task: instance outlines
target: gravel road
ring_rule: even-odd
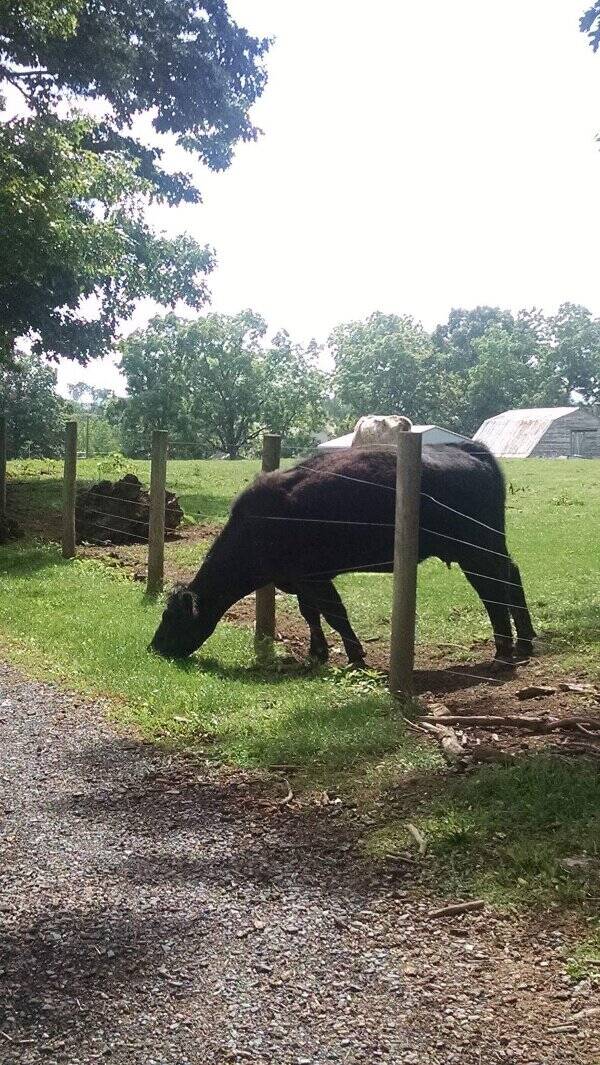
[[[280,805],[281,782],[198,765],[165,754],[110,725],[105,706],[26,679],[0,664],[0,828],[0,1062],[86,1064],[104,1060],[123,1065],[209,1065],[232,1062],[314,1065],[391,1062],[417,1065],[600,1062],[597,1005],[590,983],[572,984],[564,974],[564,929],[479,912],[434,922],[428,912],[443,900],[431,898],[402,871],[383,873],[361,861],[354,843],[366,828],[359,813],[335,804]]]

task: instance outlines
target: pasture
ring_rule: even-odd
[[[300,661],[304,637],[293,601],[278,598],[278,628],[287,638],[270,667],[257,668],[253,656],[250,606],[236,610],[192,660],[178,664],[152,658],[145,651],[162,607],[144,597],[143,586],[133,578],[144,564],[145,547],[81,549],[77,560],[64,562],[54,541],[60,522],[60,464],[30,461],[10,463],[9,508],[30,528],[27,540],[2,551],[0,630],[4,656],[29,671],[76,690],[106,696],[116,721],[135,724],[148,739],[214,762],[288,773],[296,793],[311,796],[327,789],[370,812],[374,827],[364,840],[365,853],[381,858],[407,845],[404,817],[425,827],[435,860],[430,874],[500,901],[556,900],[584,905],[597,886],[600,839],[600,787],[597,771],[586,762],[558,762],[533,743],[511,768],[487,767],[463,779],[448,778],[435,747],[406,731],[378,670],[357,675],[345,670],[336,636],[330,667],[310,671]],[[419,568],[418,685],[453,707],[485,704],[486,712],[515,710],[518,684],[568,678],[596,680],[600,675],[600,482],[597,463],[527,461],[506,462],[509,545],[520,567],[540,641],[538,656],[515,677],[497,678],[488,670],[493,651],[486,615],[462,575],[432,560]],[[166,549],[169,576],[192,576],[217,527],[225,521],[232,498],[255,476],[259,462],[171,461],[167,486],[177,493],[190,522]],[[339,579],[340,590],[374,667],[385,665],[392,579],[356,573]],[[562,860],[580,851],[597,856],[591,866],[567,868]],[[97,460],[79,463],[81,479],[98,478]],[[127,461],[127,467],[147,482],[148,463]],[[543,708],[565,709],[558,696]],[[408,799],[402,782],[412,785]]]

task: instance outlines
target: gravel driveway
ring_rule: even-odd
[[[595,995],[589,984],[572,985],[564,975],[564,934],[557,928],[475,912],[440,923],[427,915],[437,903],[401,873],[383,873],[362,863],[353,844],[365,828],[359,814],[335,805],[280,805],[281,784],[171,758],[108,724],[105,706],[26,679],[0,664],[0,826],[0,1061],[174,1065],[243,1062],[307,1065],[390,1062],[423,1065],[600,1061]]]

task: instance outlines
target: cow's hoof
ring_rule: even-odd
[[[512,655],[508,656],[497,653],[491,665],[492,672],[499,672],[514,669],[515,665],[515,661]]]
[[[515,655],[518,660],[527,660],[533,656],[534,652],[533,640],[518,640],[516,644]]]
[[[346,669],[350,671],[362,671],[368,668],[366,661],[364,657],[353,659],[349,661]]]

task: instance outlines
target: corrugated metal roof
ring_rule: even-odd
[[[569,407],[521,409],[507,411],[486,420],[476,432],[473,439],[484,443],[495,455],[507,457],[528,457],[551,425],[557,420],[578,410],[576,406]]]

